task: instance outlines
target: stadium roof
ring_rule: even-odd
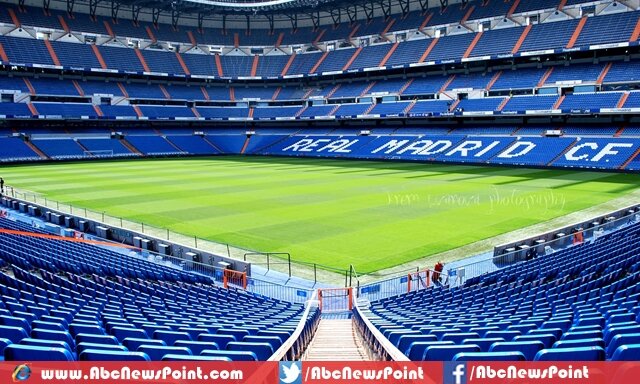
[[[137,7],[190,14],[202,13],[207,14],[242,14],[246,15],[269,14],[282,14],[324,12],[336,12],[350,8],[359,7],[372,9],[383,7],[390,8],[395,6],[406,10],[409,3],[419,3],[423,6],[437,6],[441,5],[441,0],[115,0],[112,2],[128,7]],[[461,0],[447,0],[448,3],[457,3]]]

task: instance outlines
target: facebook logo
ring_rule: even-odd
[[[444,362],[444,373],[443,384],[466,384],[466,364],[459,362]]]
[[[293,361],[289,362],[285,361],[279,361],[279,384],[302,384],[302,363],[299,361]]]

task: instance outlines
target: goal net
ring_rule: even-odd
[[[113,155],[113,150],[94,150],[92,151],[84,151],[84,155],[87,157],[112,157]]]

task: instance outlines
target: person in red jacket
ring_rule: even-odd
[[[433,273],[432,280],[434,283],[442,281],[441,280],[441,274],[443,270],[445,264],[440,261],[438,261],[434,267],[434,271]]]

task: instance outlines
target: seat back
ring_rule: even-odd
[[[140,338],[125,338],[122,343],[125,346],[132,351],[137,351],[138,347],[142,345],[147,345],[166,346],[165,342],[161,340],[157,340]]]
[[[23,339],[29,337],[29,335],[26,330],[21,327],[9,326],[0,325],[0,338],[8,339],[13,343],[18,343]]]
[[[144,338],[148,339],[148,336],[145,330],[133,328],[119,326],[115,326],[111,328],[110,333],[118,339],[122,343],[125,338]]]
[[[545,347],[541,341],[515,341],[511,342],[499,342],[495,343],[490,347],[489,352],[519,352],[523,354],[526,360],[532,361],[537,353]]]
[[[105,344],[118,345],[120,344],[116,337],[107,335],[98,335],[79,333],[81,334],[76,335],[75,339],[76,343],[80,343],[85,342],[92,343]]]
[[[463,340],[462,344],[467,345],[478,345],[481,349],[482,352],[488,352],[492,344],[498,342],[502,342],[506,341],[502,338],[474,338],[470,339],[467,339]]]
[[[86,349],[79,354],[79,360],[82,361],[150,361],[149,356],[142,352],[129,352],[112,350],[90,349]]]
[[[108,350],[121,351],[129,351],[125,346],[117,345],[105,344],[95,343],[83,342],[76,345],[76,351],[78,354],[85,350],[90,349]]]
[[[231,351],[247,351],[255,353],[255,354],[259,361],[265,361],[273,355],[274,351],[271,344],[265,342],[261,343],[253,342],[231,342],[227,344],[226,350]]]
[[[237,341],[235,336],[229,335],[222,335],[200,334],[198,337],[198,341],[208,342],[212,342],[216,343],[221,350],[226,349],[227,343]]]
[[[178,332],[172,331],[158,330],[153,333],[153,338],[157,340],[163,340],[168,346],[172,346],[177,341],[181,340],[192,341],[190,334],[186,332]]]
[[[72,349],[75,349],[75,342],[71,336],[69,332],[34,328],[31,333],[31,337],[38,339],[50,340],[63,341],[67,343]]]
[[[4,357],[5,361],[72,361],[74,360],[73,356],[69,350],[62,348],[57,348],[41,346],[29,345],[11,344],[4,348]]]
[[[237,351],[207,350],[203,350],[199,356],[209,356],[226,357],[233,361],[258,361],[257,355],[253,352],[247,351]]]
[[[543,349],[536,354],[534,361],[604,361],[606,356],[604,349],[600,347],[578,347],[576,348],[548,349]]]
[[[26,338],[21,340],[19,344],[24,345],[28,345],[45,347],[58,348],[62,348],[71,351],[70,346],[66,342],[62,341],[47,340],[43,340],[31,338]]]
[[[613,354],[611,360],[614,361],[640,361],[640,344],[625,344],[617,348]]]
[[[423,356],[422,361],[452,361],[455,355],[462,352],[481,352],[480,347],[476,345],[441,345],[437,346],[431,346],[427,348]]]
[[[18,327],[24,329],[27,333],[30,332],[31,328],[30,324],[25,319],[18,317],[10,316],[6,315],[2,315],[1,317],[0,315],[0,325],[15,327]]]
[[[551,348],[553,344],[558,340],[554,335],[550,334],[539,334],[537,335],[528,335],[516,336],[512,341],[540,341],[544,344],[545,348]]]
[[[191,356],[187,355],[167,354],[162,359],[162,361],[219,361],[232,362],[231,358],[222,356]]]
[[[176,341],[174,345],[178,347],[184,347],[189,348],[193,355],[199,355],[204,350],[220,350],[219,346],[214,342],[189,341]]]
[[[606,351],[609,358],[611,358],[616,350],[622,345],[629,344],[640,344],[640,333],[632,333],[628,334],[620,334],[613,337],[607,347]]]
[[[191,356],[192,354],[188,348],[184,347],[167,346],[149,345],[140,345],[137,349],[138,352],[143,352],[147,354],[152,361],[161,361],[164,356],[168,354],[179,355],[184,355]]]
[[[442,342],[444,341],[431,341],[423,342],[419,341],[411,343],[407,349],[406,355],[408,356],[410,360],[415,361],[420,361],[423,357],[424,353],[428,347],[432,346],[441,345],[454,345],[454,343],[450,341]]]
[[[566,348],[587,347],[593,347],[597,346],[600,347],[605,348],[605,342],[600,338],[591,338],[587,339],[562,340],[555,342],[552,348]]]
[[[460,344],[466,339],[474,338],[478,338],[480,337],[478,333],[474,332],[466,332],[462,333],[447,333],[442,336],[441,341],[451,341],[455,343],[456,344]]]
[[[520,352],[462,352],[457,354],[453,357],[453,361],[525,361],[526,359],[524,355]]]

